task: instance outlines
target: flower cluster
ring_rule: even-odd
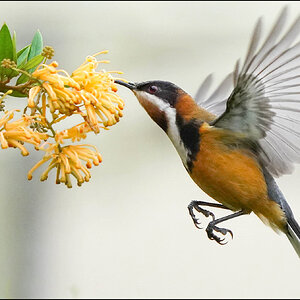
[[[122,117],[122,112],[124,104],[121,98],[116,94],[117,88],[111,73],[103,71],[97,72],[96,69],[99,63],[103,63],[108,61],[97,61],[95,56],[89,56],[83,64],[70,75],[65,70],[57,70],[58,65],[56,61],[48,65],[41,64],[32,75],[43,83],[34,87],[29,91],[28,106],[33,108],[42,97],[43,117],[45,117],[46,109],[47,103],[52,114],[57,111],[60,113],[68,116],[76,113],[81,115],[85,121],[95,133],[99,133],[99,124],[103,124],[103,126],[111,126],[118,122],[120,117]]]
[[[34,145],[38,149],[39,146],[42,140],[47,140],[48,138],[47,134],[43,133],[35,132],[32,129],[28,128],[33,121],[35,117],[32,117],[24,115],[23,117],[17,120],[10,122],[13,119],[15,110],[5,112],[4,116],[0,120],[0,141],[2,149],[6,149],[9,147],[20,148],[22,155],[27,156],[29,153],[23,143],[28,143]]]
[[[57,184],[61,183],[65,183],[69,187],[73,187],[70,178],[71,173],[77,180],[78,185],[81,186],[84,181],[88,182],[91,177],[88,168],[92,168],[92,163],[97,166],[102,160],[101,156],[95,146],[89,145],[71,145],[60,148],[58,144],[51,144],[45,151],[46,153],[42,160],[37,163],[28,173],[28,179],[31,180],[32,178],[32,173],[39,167],[47,161],[51,160],[49,165],[46,169],[42,174],[40,179],[43,181],[47,179],[49,173],[53,168],[57,168],[56,182]],[[86,165],[82,165],[82,161],[86,161]],[[88,148],[89,147],[94,148],[94,151]]]
[[[109,62],[104,60],[98,61],[95,56],[108,52],[104,51],[89,57],[70,75],[64,69],[58,69],[58,63],[54,61],[48,64],[42,63],[33,71],[29,78],[27,106],[21,119],[11,122],[15,111],[6,111],[4,115],[0,120],[0,142],[3,149],[10,147],[18,147],[23,155],[28,155],[29,153],[26,147],[26,142],[34,145],[35,149],[45,152],[44,157],[28,172],[28,179],[31,180],[33,172],[42,165],[48,162],[48,166],[40,177],[41,181],[46,180],[50,171],[56,168],[56,183],[63,183],[68,187],[72,187],[70,175],[74,176],[79,186],[88,181],[91,176],[89,170],[93,164],[97,166],[103,160],[95,146],[91,145],[64,145],[67,139],[71,144],[86,138],[89,132],[99,133],[101,129],[105,129],[117,123],[123,114],[124,102],[117,94],[117,88],[112,74],[121,72],[108,72],[103,70],[97,71],[99,64]],[[57,124],[74,115],[79,116],[80,122],[69,128],[58,130],[54,128]],[[43,52],[45,56],[51,57],[54,53],[49,46]]]

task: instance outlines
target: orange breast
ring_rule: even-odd
[[[197,185],[210,196],[227,207],[235,211],[242,209],[249,213],[253,211],[260,217],[267,220],[276,227],[282,227],[283,213],[278,204],[269,199],[265,180],[263,174],[257,161],[250,151],[230,148],[225,145],[222,141],[222,130],[214,129],[213,130],[200,128],[201,136],[200,150],[194,162],[194,166],[190,175]]]

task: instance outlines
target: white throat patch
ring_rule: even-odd
[[[150,94],[143,91],[135,91],[135,93],[136,97],[140,100],[141,99],[148,101],[155,105],[159,110],[164,112],[167,120],[167,134],[172,142],[181,158],[182,161],[185,167],[188,168],[187,164],[189,152],[188,151],[184,146],[184,145],[180,137],[180,133],[179,132],[178,127],[176,124],[176,112],[175,108],[171,107],[169,103],[167,103],[156,96]]]

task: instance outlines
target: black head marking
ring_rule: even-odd
[[[162,81],[146,81],[148,82],[144,82],[135,84],[135,90],[139,91],[143,91],[151,95],[154,95],[167,103],[169,103],[171,107],[175,107],[177,101],[178,95],[181,90],[179,87],[174,84],[170,82]]]

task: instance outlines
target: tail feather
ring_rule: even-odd
[[[293,215],[293,213],[284,196],[280,190],[274,179],[268,171],[264,168],[263,167],[263,171],[267,185],[269,197],[278,204],[279,204],[285,215],[287,222],[287,226],[288,227],[283,230],[286,234],[290,242],[294,248],[300,259],[300,227]]]
[[[293,217],[289,217],[287,221],[288,229],[287,236],[290,242],[294,248],[300,259],[300,227],[299,225]]]

